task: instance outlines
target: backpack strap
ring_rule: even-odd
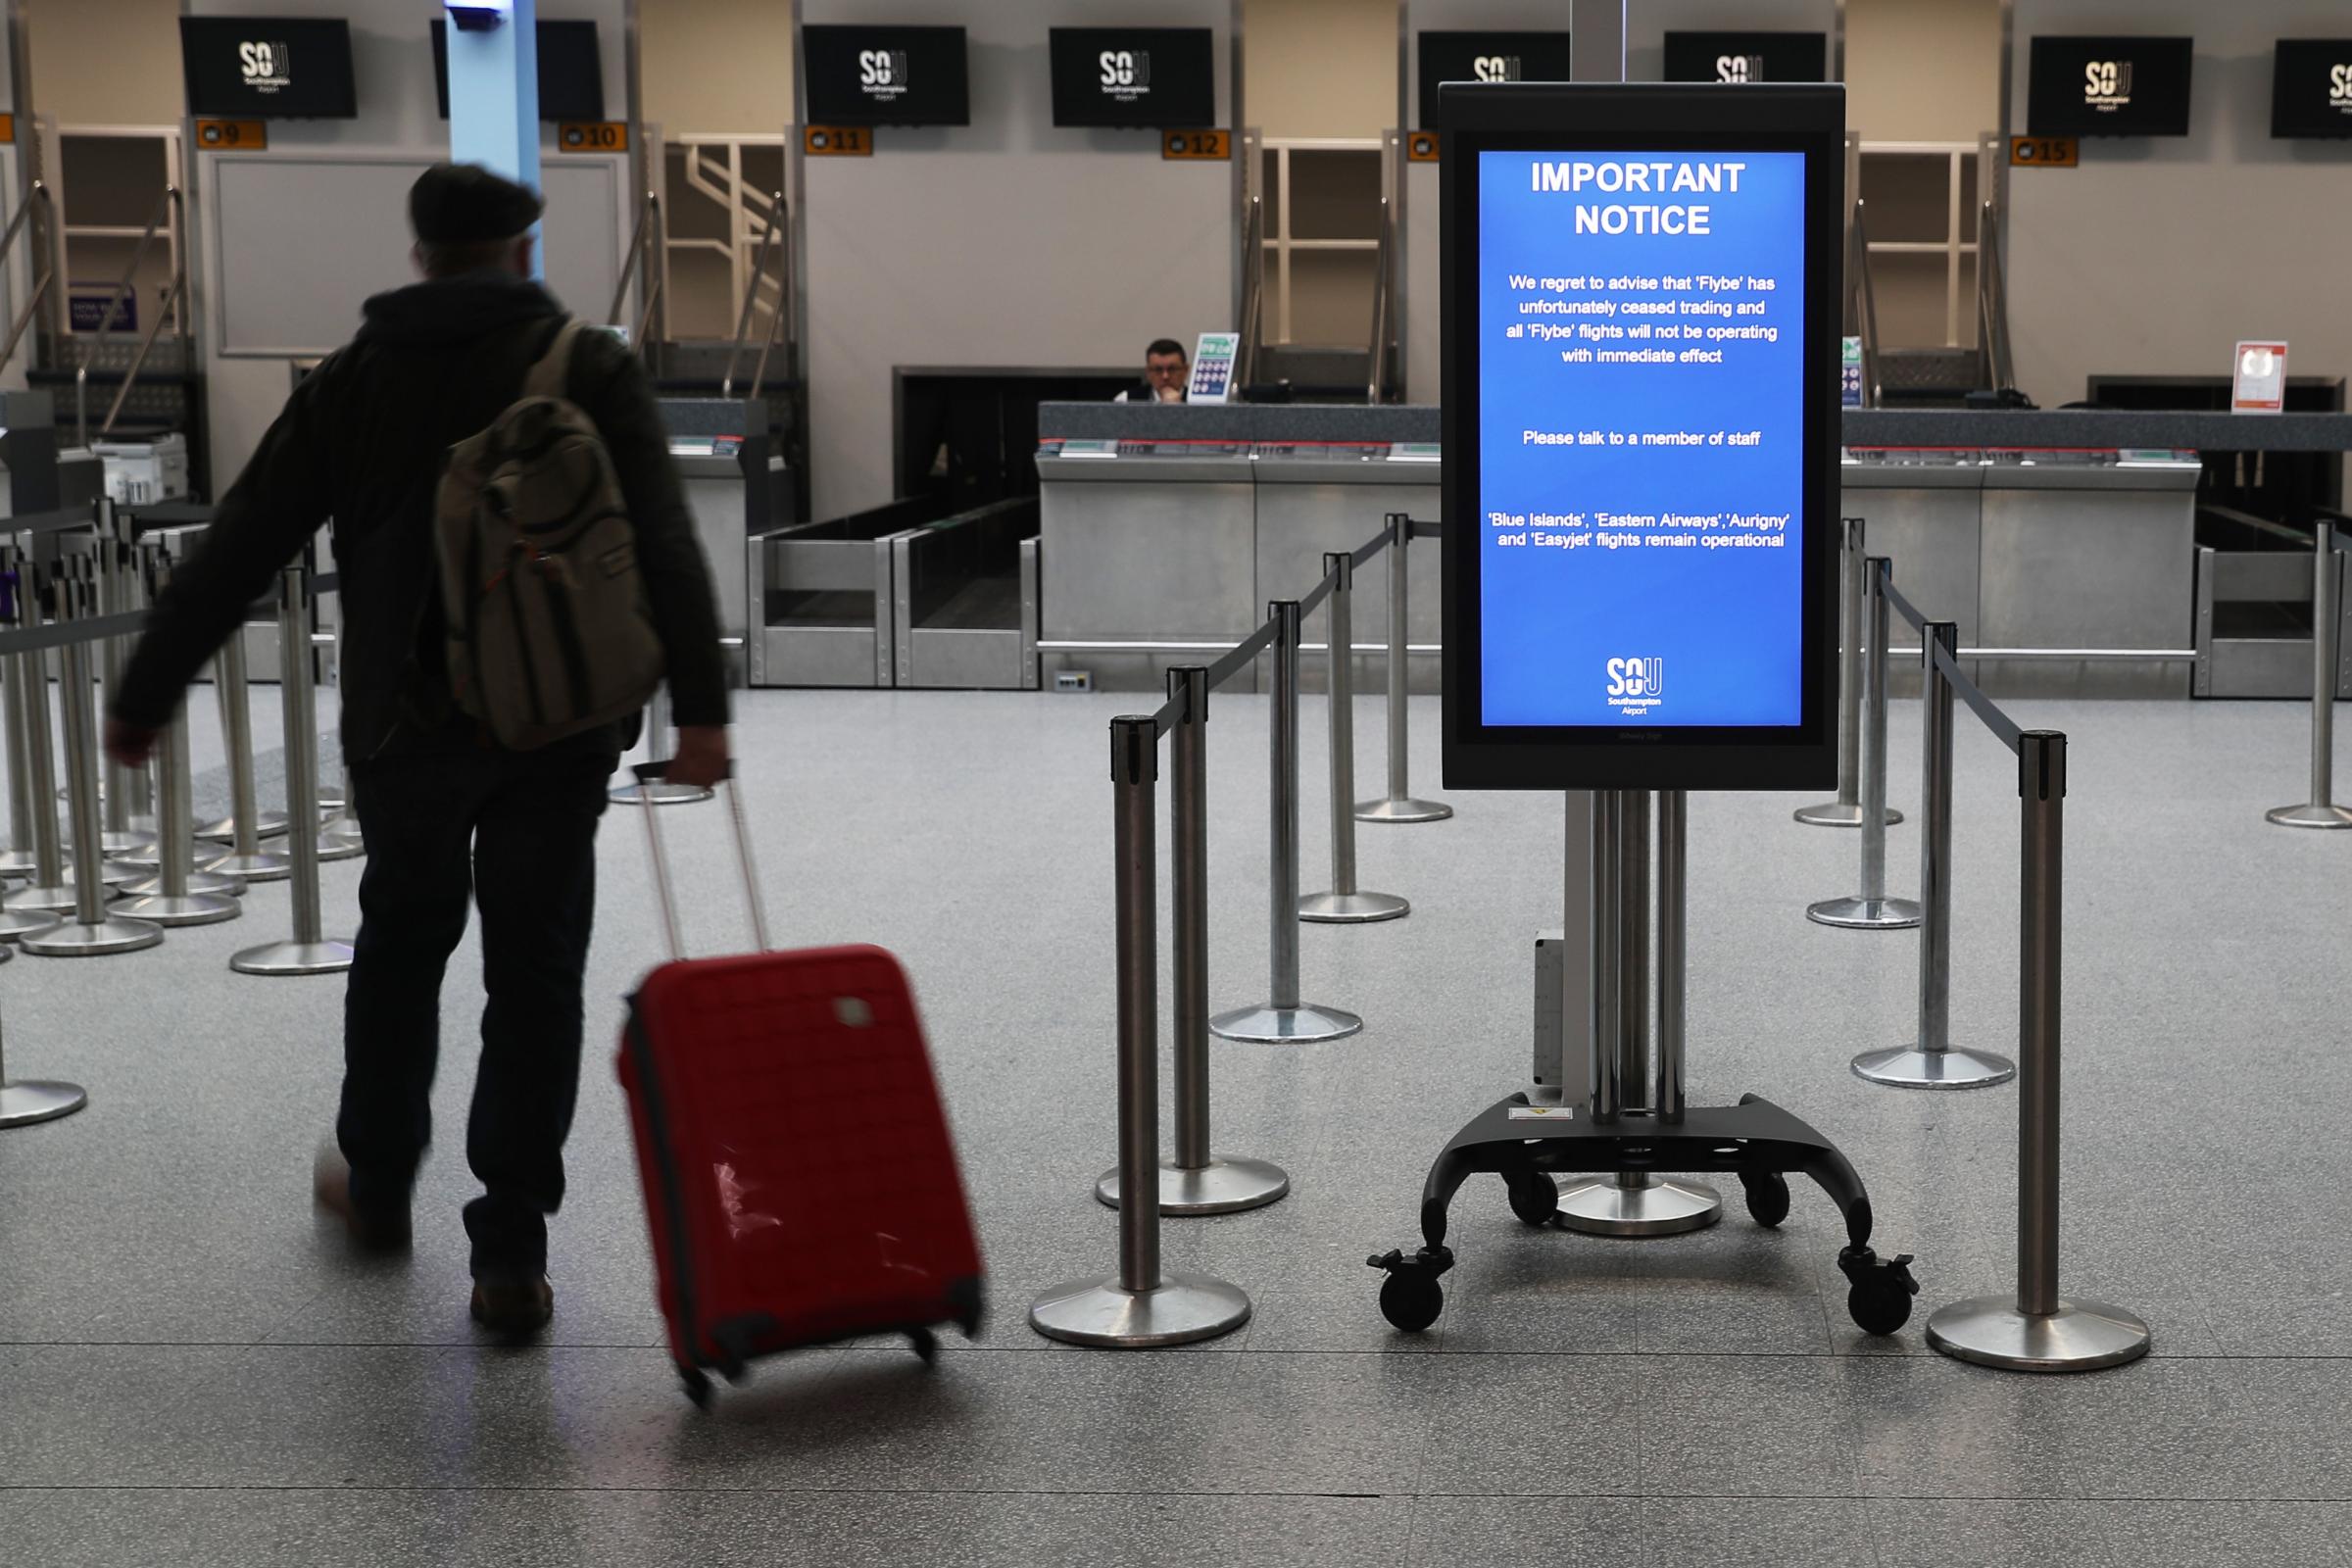
[[[547,349],[527,373],[521,396],[525,398],[566,398],[572,349],[584,325],[578,318],[567,318]]]

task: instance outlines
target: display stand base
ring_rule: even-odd
[[[1220,1038],[1241,1043],[1267,1044],[1295,1044],[1326,1042],[1354,1035],[1362,1030],[1362,1018],[1342,1009],[1303,1004],[1281,1008],[1269,1004],[1217,1014],[1209,1021],[1210,1032]]]
[[[1368,923],[1399,918],[1410,912],[1410,903],[1401,897],[1383,893],[1359,891],[1346,894],[1329,892],[1309,895],[1300,900],[1299,919],[1319,923]]]
[[[2013,1061],[1996,1054],[1954,1048],[1931,1052],[1908,1046],[1863,1053],[1851,1060],[1853,1074],[1874,1083],[1896,1087],[1952,1090],[1994,1086],[2015,1079],[2017,1068]]]
[[[163,942],[163,927],[145,920],[110,916],[90,924],[65,923],[48,932],[21,939],[19,946],[24,953],[40,956],[76,957],[113,956],[152,948]]]
[[[1154,1289],[1135,1293],[1122,1288],[1114,1279],[1077,1281],[1046,1292],[1031,1305],[1030,1326],[1047,1337],[1078,1345],[1102,1348],[1143,1348],[1179,1345],[1219,1336],[1248,1322],[1251,1308],[1248,1297],[1237,1287],[1207,1276],[1170,1272]]]
[[[1916,902],[1891,898],[1867,899],[1859,897],[1848,897],[1819,902],[1807,907],[1807,919],[1823,925],[1846,929],[1900,929],[1917,927],[1922,923],[1923,911]]]
[[[2274,808],[2266,812],[2266,820],[2276,825],[2327,829],[2352,828],[2352,808],[2330,804],[2307,804]]]
[[[0,1129],[28,1125],[64,1117],[87,1105],[86,1092],[76,1085],[61,1082],[25,1081],[0,1085]]]
[[[1649,1238],[1692,1232],[1712,1226],[1722,1218],[1723,1202],[1713,1186],[1699,1182],[1650,1176],[1630,1187],[1617,1177],[1588,1177],[1569,1183],[1559,1191],[1559,1223],[1565,1228],[1587,1235],[1626,1238]]]
[[[1862,808],[1858,803],[1833,801],[1797,809],[1791,814],[1796,822],[1807,825],[1848,828],[1858,828],[1863,820]],[[1888,826],[1899,824],[1903,819],[1902,812],[1892,808],[1886,808],[1884,819]]]
[[[1291,1179],[1279,1166],[1258,1159],[1212,1159],[1207,1165],[1188,1169],[1163,1160],[1159,1174],[1159,1212],[1163,1215],[1193,1216],[1238,1212],[1269,1204],[1287,1195]],[[1121,1201],[1119,1173],[1114,1167],[1099,1180],[1094,1191],[1099,1201],[1116,1209]]]
[[[244,950],[232,956],[229,965],[234,972],[270,976],[309,976],[347,970],[353,962],[354,951],[349,943],[328,940],[312,943],[285,941]]]
[[[1398,824],[1416,823],[1447,819],[1453,815],[1453,808],[1446,804],[1407,798],[1397,798],[1359,803],[1354,808],[1353,816],[1358,822]]]
[[[1927,1344],[1943,1353],[1978,1364],[2005,1369],[2049,1372],[2085,1371],[2120,1365],[2147,1353],[2152,1335],[2144,1321],[2124,1308],[2089,1300],[2058,1300],[2057,1311],[2045,1317],[2021,1312],[2014,1295],[1973,1298],[1941,1308],[1932,1315],[1926,1327]]]

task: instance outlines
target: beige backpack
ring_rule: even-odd
[[[564,396],[571,352],[583,324],[568,319],[527,376],[522,394],[488,428],[452,448],[438,490],[435,526],[447,628],[447,662],[452,695],[461,710],[485,723],[500,746],[528,751],[629,714],[645,706],[662,676],[662,656],[637,564],[635,535],[607,447],[587,414]]]

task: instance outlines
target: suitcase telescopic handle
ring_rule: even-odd
[[[635,764],[632,770],[640,791],[640,807],[647,828],[655,882],[669,954],[674,960],[684,957],[672,886],[659,825],[660,809],[652,797],[651,785],[665,780],[669,764],[666,760]],[[748,824],[732,761],[722,776],[722,793],[727,803],[749,914],[757,948],[765,952],[770,944]]]

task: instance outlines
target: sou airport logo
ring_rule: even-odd
[[[1716,61],[1717,81],[1725,83],[1749,83],[1766,81],[1764,57],[1759,54],[1719,56]]]
[[[1643,716],[1662,705],[1664,680],[1663,659],[1655,657],[1642,658],[1612,658],[1606,662],[1607,681],[1606,692],[1610,706],[1630,717]]]
[[[2132,100],[2133,62],[2127,61],[2094,61],[2086,63],[2084,70],[2085,81],[2084,106],[2106,113],[2128,106]]]
[[[1099,54],[1099,85],[1106,97],[1121,103],[1134,103],[1148,97],[1151,91],[1151,56],[1148,50],[1105,50]]]
[[[858,53],[859,86],[865,96],[881,101],[893,100],[906,93],[909,83],[909,57],[906,51],[888,50],[863,50]]]
[[[273,94],[291,86],[290,50],[283,41],[243,41],[238,46],[240,77],[244,87],[265,94]]]
[[[1482,83],[1521,81],[1523,69],[1521,56],[1481,55],[1472,58],[1471,65],[1474,79]]]
[[[2347,112],[2352,112],[2352,64],[2337,64],[2328,69],[2328,102],[2330,107]]]

